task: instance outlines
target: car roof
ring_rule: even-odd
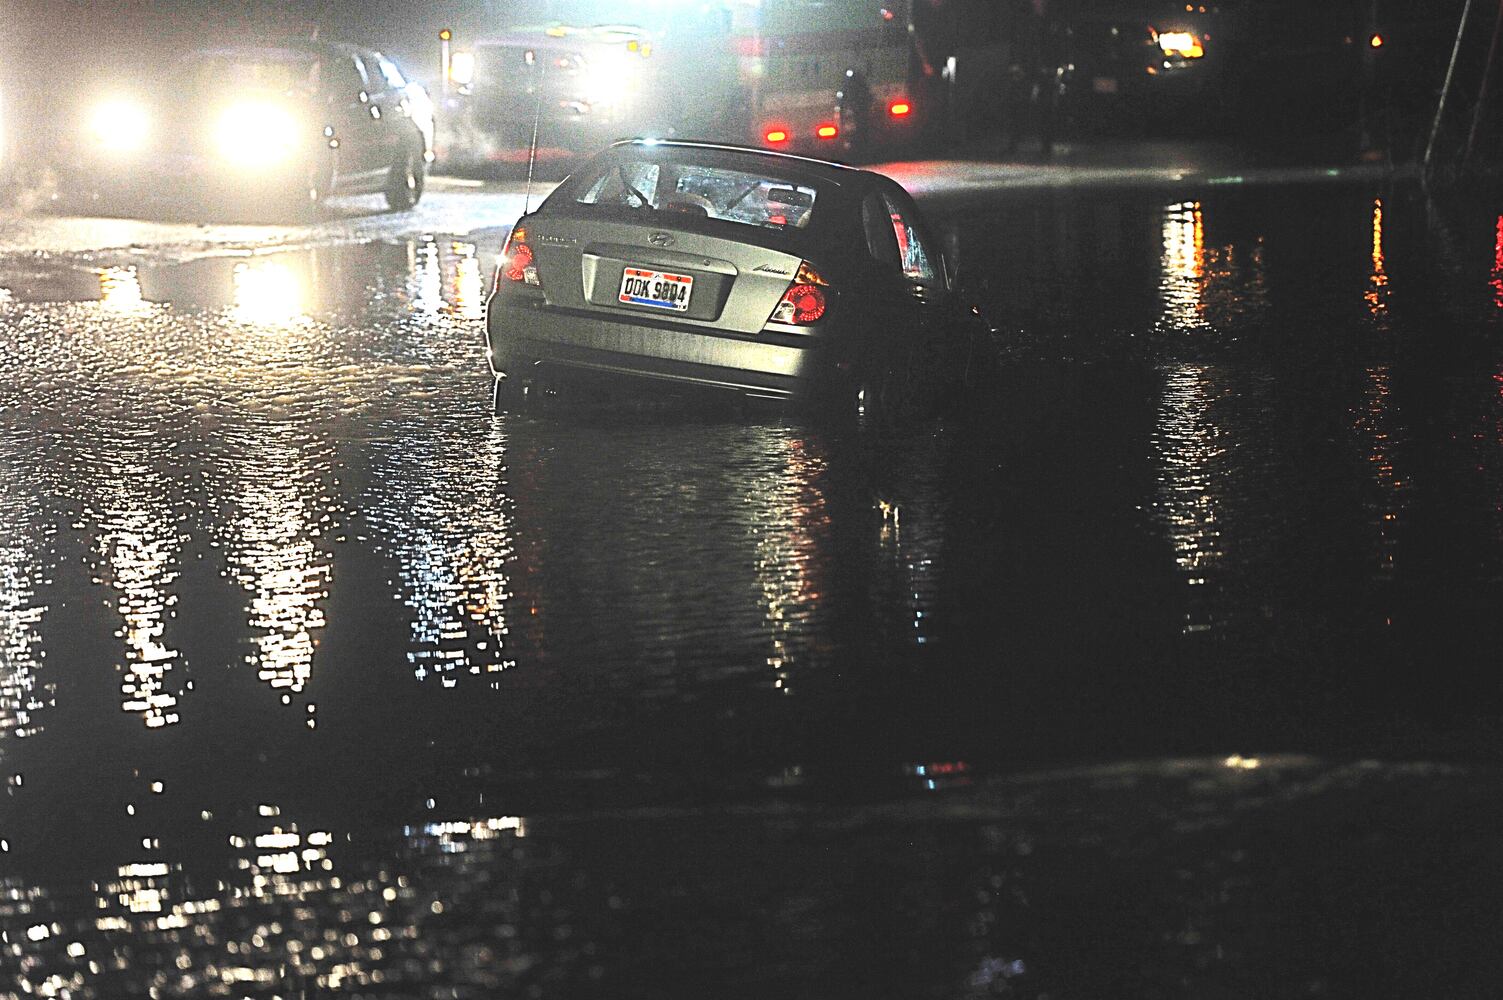
[[[638,139],[618,140],[608,148],[613,151],[634,147],[648,149],[679,149],[723,154],[727,160],[760,160],[768,163],[795,167],[804,173],[838,186],[859,179],[870,179],[880,176],[869,171],[830,161],[788,153],[743,145],[685,140]]]
[[[271,46],[223,46],[199,49],[186,53],[186,58],[210,58],[219,57],[242,58],[248,57],[263,60],[285,60],[315,57],[321,54],[321,50],[312,45],[294,44]]]
[[[283,59],[353,55],[369,56],[377,53],[348,43],[318,41],[299,39],[290,39],[263,45],[222,45],[196,49],[186,54],[187,58],[204,57],[248,57],[264,59]]]
[[[475,42],[475,47],[521,46],[544,49],[573,48],[583,44],[602,43],[611,44],[650,40],[650,33],[632,26],[622,25],[599,25],[583,26],[555,24],[524,28],[518,28],[503,34],[481,38]]]

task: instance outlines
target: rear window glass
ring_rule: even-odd
[[[578,203],[682,213],[771,228],[805,228],[809,224],[816,198],[816,189],[781,177],[755,172],[677,162],[622,159],[603,164],[598,173],[585,180]]]

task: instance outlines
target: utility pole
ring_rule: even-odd
[[[1490,93],[1491,82],[1499,50],[1500,36],[1503,32],[1503,0],[1499,0],[1495,21],[1483,74],[1462,159],[1462,168],[1465,169],[1472,155]]]
[[[1428,179],[1434,149],[1453,79],[1465,31],[1469,18],[1472,0],[1466,0],[1462,12],[1448,66],[1425,151],[1422,167],[1422,178]]]

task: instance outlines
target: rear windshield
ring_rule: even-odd
[[[815,188],[773,174],[680,162],[639,159],[608,160],[583,181],[577,200],[580,204],[683,213],[769,228],[803,228],[809,225],[816,198]]]

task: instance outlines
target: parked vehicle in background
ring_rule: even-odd
[[[1240,134],[1361,132],[1366,119],[1395,101],[1415,100],[1430,104],[1440,81],[1438,69],[1455,29],[1459,6],[1450,0],[1424,5],[1389,3],[1377,0],[1100,0],[1052,0],[1042,5],[1041,62],[1054,77],[1036,95],[1049,132],[1067,124],[1089,131],[1101,128],[1199,130],[1209,127],[1234,127]]]
[[[92,93],[76,110],[57,157],[63,195],[174,201],[190,196],[232,206],[308,210],[332,194],[381,193],[392,210],[411,208],[421,198],[432,153],[433,109],[425,89],[408,81],[396,64],[378,52],[335,43],[296,42],[271,46],[237,46],[198,50],[181,57],[151,87]]]
[[[477,41],[455,55],[449,71],[454,94],[446,103],[438,146],[439,157],[448,166],[473,168],[486,163],[525,162],[534,155],[544,162],[577,156],[630,133],[672,130],[671,102],[664,96],[670,85],[658,72],[662,61],[653,62],[654,38],[648,31],[628,26],[577,27],[558,24],[524,29]]]
[[[600,0],[562,0],[540,5],[557,19],[513,26],[496,35],[456,41],[439,145],[442,163],[459,165],[528,159],[535,125],[540,159],[581,156],[610,139],[630,137],[694,137],[831,157],[909,145],[923,130],[932,110],[915,96],[909,0],[714,0],[699,5],[648,1],[634,8],[635,23],[619,24],[620,6]]]
[[[1169,123],[1186,116],[1201,122],[1220,111],[1226,94],[1247,7],[1239,0],[1212,0],[1208,3],[1167,0],[1066,0],[1055,4],[1041,37],[1054,78],[1040,94],[1044,115],[1068,118],[1089,127],[1121,122],[1131,128],[1154,122]]]
[[[569,393],[583,386],[635,388],[657,396],[708,392],[894,418],[931,404],[951,391],[967,352],[968,327],[960,323],[941,251],[910,197],[894,181],[875,173],[782,153],[704,143],[631,141],[613,145],[573,173],[536,211],[518,220],[506,244],[487,306],[486,334],[498,409],[511,409],[543,391]]]

